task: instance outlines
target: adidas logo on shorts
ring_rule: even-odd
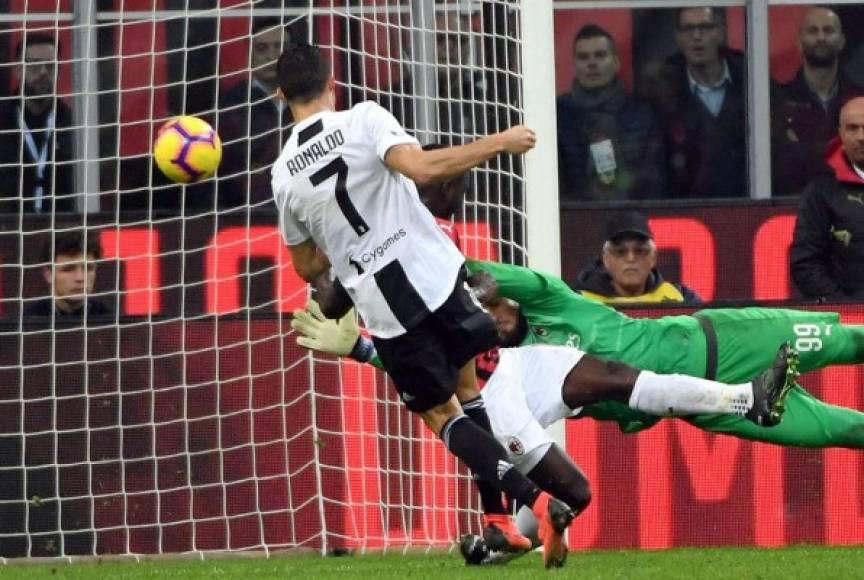
[[[499,460],[497,466],[497,475],[499,480],[503,480],[504,477],[507,473],[513,466],[511,463],[501,460]]]

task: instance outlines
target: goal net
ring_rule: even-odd
[[[296,346],[289,313],[305,304],[308,289],[293,272],[270,199],[269,168],[291,128],[290,113],[274,98],[274,61],[286,43],[308,41],[321,45],[331,57],[340,108],[371,98],[389,109],[424,143],[460,143],[521,121],[520,2],[500,0],[437,3],[418,0],[307,1],[155,0],[0,0],[0,423],[0,558],[228,551],[443,548],[478,526],[476,494],[467,475],[417,419],[403,409],[383,374],[370,367],[309,354]],[[525,256],[522,167],[505,159],[472,172],[463,211],[455,219],[466,255],[520,262]],[[199,115],[218,129],[224,143],[223,161],[216,178],[187,187],[170,183],[154,167],[149,151],[159,125],[177,114]]]

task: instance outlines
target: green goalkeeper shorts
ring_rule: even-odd
[[[800,354],[800,370],[804,372],[835,364],[849,364],[861,362],[861,354],[864,350],[864,332],[860,326],[840,325],[839,314],[830,312],[816,312],[752,307],[740,309],[709,309],[698,311],[695,315],[709,321],[716,336],[716,380],[728,383],[737,383],[749,381],[758,373],[770,367],[780,345],[788,340]]]

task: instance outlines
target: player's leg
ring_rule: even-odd
[[[530,506],[541,523],[540,537],[544,544],[544,563],[546,567],[559,566],[562,562],[563,534],[575,515],[566,504],[544,492],[510,463],[505,450],[494,438],[462,413],[454,394],[449,401],[419,413],[426,423],[442,440],[450,451],[456,456],[471,470],[487,481],[494,482],[512,499],[522,504]]]
[[[860,449],[864,448],[864,413],[851,409],[828,404],[814,397],[804,389],[797,385],[790,390],[786,400],[786,409],[780,424],[771,428],[761,427],[739,417],[728,415],[698,415],[684,418],[691,424],[710,432],[727,434],[746,439],[771,443],[780,445],[816,448],[839,447]]]
[[[717,372],[715,379],[726,382],[736,382],[744,380],[769,365],[777,347],[784,342],[790,342],[800,355],[799,370],[805,372],[834,364],[856,364],[864,362],[864,327],[857,325],[844,325],[840,323],[838,314],[829,312],[815,312],[784,309],[754,308],[704,310],[695,314],[708,320],[717,338]]]
[[[719,413],[741,415],[760,424],[775,424],[783,410],[784,399],[795,378],[794,352],[784,346],[777,353],[771,369],[763,372],[752,382],[732,385],[681,375],[665,375],[639,370],[624,364],[588,355],[583,356],[567,375],[562,388],[562,399],[567,406],[574,409],[605,400],[627,401],[632,408],[661,416],[706,413]]]
[[[547,348],[502,349],[500,363],[486,385],[483,395],[496,439],[503,445],[514,468],[529,476],[538,486],[566,503],[577,515],[586,508],[591,498],[588,482],[581,470],[567,457],[541,425],[536,416],[541,415],[545,424],[567,416],[570,412],[560,401],[561,385],[572,362],[559,363],[561,359],[577,360],[581,353],[573,349]],[[468,563],[501,563],[502,558],[494,544],[488,543],[477,544],[476,538],[465,537],[459,544]],[[567,549],[562,543],[559,561],[563,562]],[[492,550],[488,558],[483,557],[488,545]],[[537,374],[537,368],[546,368],[545,374]]]
[[[708,319],[717,337],[718,351],[717,379],[725,381],[735,381],[765,361],[770,345],[782,340],[793,340],[804,349],[800,354],[801,370],[811,370],[834,364],[862,362],[861,346],[864,341],[864,327],[840,324],[837,313],[813,312],[782,309],[747,308],[739,309],[704,310],[696,314]],[[698,416],[687,419],[696,426],[709,431],[788,446],[864,448],[864,413],[828,404],[815,398],[799,386],[792,390],[787,398],[784,419],[779,426],[769,429],[761,428],[731,416]]]
[[[542,489],[557,497],[569,505],[578,516],[588,507],[592,498],[590,484],[584,473],[566,452],[555,444],[550,444],[539,462],[528,472],[527,476]]]
[[[500,488],[490,482],[480,479],[475,474],[474,481],[480,496],[483,515],[484,537],[488,546],[496,550],[520,551],[530,549],[531,541],[519,532],[505,506]],[[486,432],[492,434],[492,427],[477,381],[474,359],[460,368],[456,395],[465,414]]]
[[[528,477],[542,489],[557,497],[569,505],[577,515],[586,509],[591,500],[591,489],[587,478],[575,462],[556,444],[550,440],[533,449],[525,451],[525,459],[535,456],[540,458],[530,462],[534,465],[527,473]],[[468,535],[460,538],[460,550],[468,565],[501,564],[513,559],[496,551],[496,547],[485,538]],[[538,520],[531,509],[523,506],[518,510],[517,525],[521,533],[537,542]],[[524,472],[521,466],[517,462],[517,468]],[[536,428],[543,432],[538,424]]]
[[[437,310],[431,318],[439,326],[441,335],[446,337],[446,347],[448,351],[448,360],[460,370],[470,363],[476,354],[487,350],[497,344],[498,338],[495,322],[479,305],[468,290],[465,281],[465,272],[463,271],[450,298]],[[555,500],[544,492],[538,498],[536,502],[528,503],[542,519],[541,527],[544,531],[540,534],[544,544],[544,563],[546,567],[562,565],[563,533],[574,516],[571,510],[562,502]],[[492,483],[504,490],[511,499],[523,501],[497,482]],[[484,473],[477,471],[478,479],[484,479]],[[514,539],[517,534],[515,528],[513,532]]]
[[[493,321],[478,308],[464,316],[465,311],[454,308],[452,302],[463,303],[464,288],[457,284],[454,300],[448,299],[442,307],[404,334],[390,340],[374,339],[377,352],[403,401],[411,411],[419,413],[429,427],[442,439],[449,450],[480,478],[492,483],[511,498],[531,506],[537,513],[544,527],[544,564],[554,565],[565,529],[572,519],[573,513],[566,505],[542,491],[508,462],[506,451],[495,438],[463,414],[455,394],[459,370],[479,352],[488,349],[497,337]]]
[[[410,411],[418,413],[430,429],[445,442],[448,448],[474,472],[528,504],[532,504],[540,490],[509,468],[511,464],[506,459],[506,452],[494,438],[468,418],[462,411],[455,394],[457,383],[458,369],[449,364],[442,339],[428,323],[424,322],[397,338],[386,340],[374,338],[376,349],[402,400]],[[502,465],[499,473],[499,460]]]

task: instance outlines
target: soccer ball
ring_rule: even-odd
[[[222,153],[221,140],[213,128],[202,119],[191,116],[179,116],[168,121],[159,128],[153,149],[153,154],[157,165],[165,176],[173,181],[186,183],[199,181],[212,176],[220,162]]]

